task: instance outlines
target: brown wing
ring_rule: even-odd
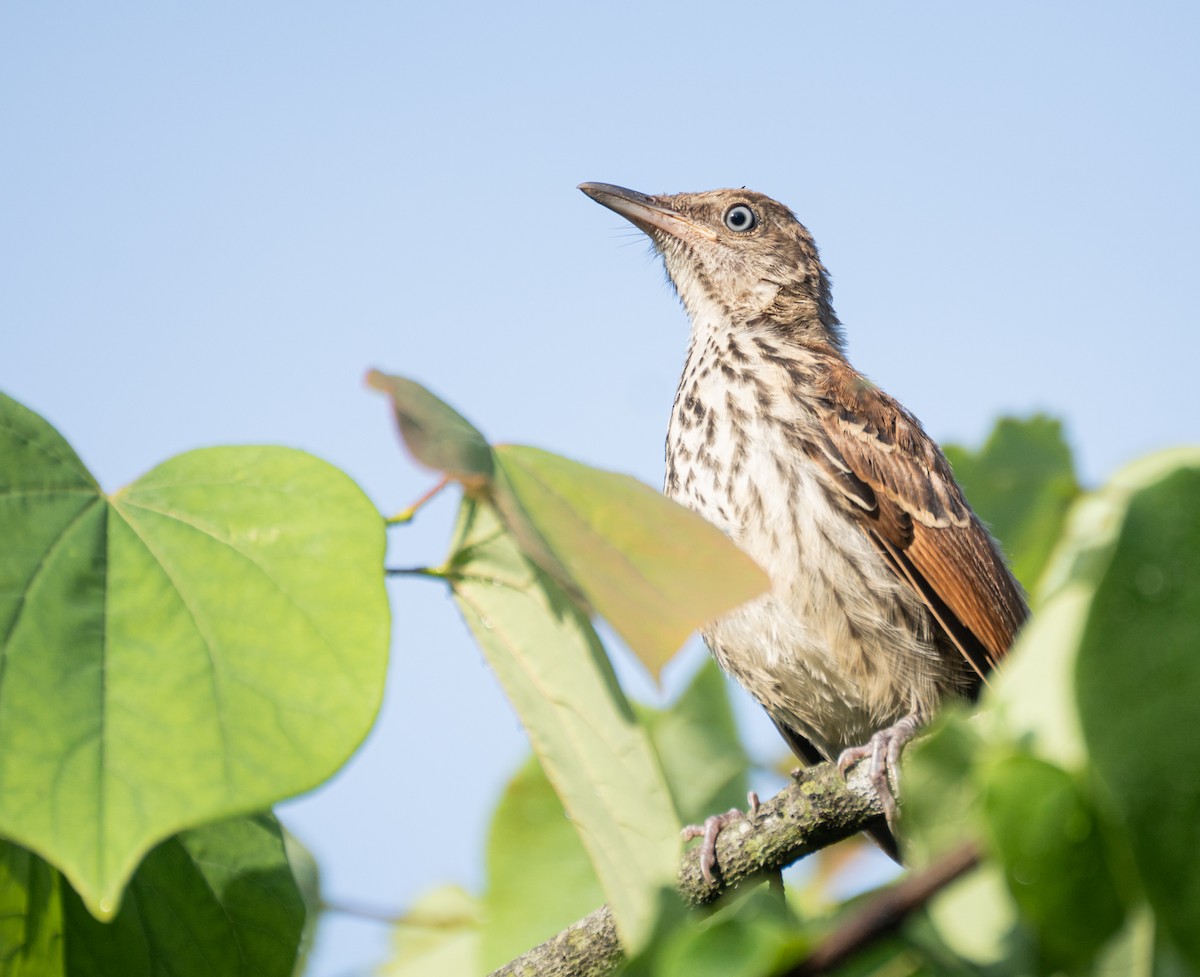
[[[945,632],[982,678],[1007,651],[1028,613],[1024,597],[994,541],[968,506],[943,454],[909,412],[846,365],[831,363],[822,419],[828,441],[809,452],[836,487],[850,500],[868,532],[898,572],[921,596]]]

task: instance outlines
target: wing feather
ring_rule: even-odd
[[[1022,589],[1013,578],[995,541],[970,509],[943,453],[909,412],[848,367],[839,364],[830,370],[822,427],[827,441],[808,452],[829,480],[852,504],[848,508],[884,553],[895,571],[920,595],[945,634],[982,678],[1007,651],[1028,613]]]

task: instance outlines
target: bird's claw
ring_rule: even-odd
[[[716,854],[716,844],[720,831],[730,824],[740,820],[752,821],[757,817],[759,806],[758,794],[752,791],[747,794],[747,809],[745,813],[735,807],[722,814],[709,816],[702,825],[688,825],[681,831],[684,841],[699,837],[704,839],[699,849],[701,870],[704,880],[710,885],[715,884]]]
[[[888,825],[894,832],[899,813],[896,793],[899,787],[900,773],[900,758],[903,748],[920,727],[920,719],[915,714],[904,717],[893,725],[874,734],[866,744],[845,749],[838,757],[838,767],[844,777],[852,766],[864,759],[870,759],[869,780],[880,799]]]

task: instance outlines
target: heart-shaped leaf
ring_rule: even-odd
[[[366,735],[380,703],[386,661],[389,615],[382,573],[384,520],[345,474],[302,452],[279,448],[213,448],[177,456],[110,498],[105,497],[62,437],[36,415],[5,397],[0,400],[0,817],[0,832],[60,868],[96,915],[115,914],[124,885],[145,852],[158,841],[192,825],[265,807],[320,783],[337,770]]]

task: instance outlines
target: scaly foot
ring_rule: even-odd
[[[898,807],[895,792],[899,785],[899,763],[902,749],[921,726],[920,718],[914,713],[901,719],[893,725],[874,734],[865,745],[845,749],[838,758],[838,766],[844,777],[852,766],[862,759],[870,758],[869,779],[880,798],[888,824],[894,831],[898,813]]]
[[[715,883],[716,853],[715,849],[717,839],[721,830],[728,825],[743,819],[753,821],[757,814],[759,806],[759,796],[753,791],[747,795],[747,809],[745,813],[735,808],[719,815],[713,815],[707,818],[703,825],[690,825],[683,828],[682,833],[684,840],[702,837],[703,841],[700,847],[700,863],[702,874],[706,882],[711,885]]]

